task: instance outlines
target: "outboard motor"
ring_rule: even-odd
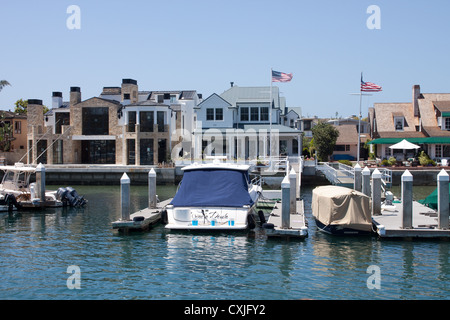
[[[84,206],[87,202],[87,201],[83,196],[79,196],[75,189],[74,190],[71,186],[66,188],[59,188],[57,191],[57,198],[65,204],[63,205],[68,205],[74,207]]]

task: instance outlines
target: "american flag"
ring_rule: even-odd
[[[382,87],[373,83],[369,82],[364,82],[361,76],[361,89],[359,89],[363,92],[378,92],[382,91]]]
[[[288,82],[292,80],[293,76],[293,74],[291,73],[288,74],[276,71],[272,71],[272,82]]]

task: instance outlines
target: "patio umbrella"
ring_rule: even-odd
[[[414,144],[407,141],[408,140],[403,139],[402,141],[389,147],[391,149],[400,149],[405,150],[418,149],[421,147],[419,146]]]
[[[391,149],[401,149],[405,150],[418,149],[421,147],[419,146],[409,142],[405,139],[400,142],[389,147]]]

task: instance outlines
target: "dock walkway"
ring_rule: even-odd
[[[274,207],[269,217],[268,222],[269,225],[273,225],[273,227],[265,228],[266,235],[269,237],[285,237],[306,238],[308,234],[308,229],[306,223],[304,212],[304,205],[303,200],[297,200],[296,203],[297,209],[297,213],[294,214],[290,214],[290,228],[282,228],[282,206],[281,202],[277,202]]]
[[[381,215],[376,215],[372,217],[375,225],[377,234],[382,238],[416,238],[414,237],[423,238],[450,238],[450,230],[446,229],[438,229],[438,215],[436,211],[413,200],[413,223],[412,228],[405,229],[401,227],[402,225],[402,203],[393,203],[395,209],[387,211],[388,210],[383,210]]]
[[[169,204],[172,199],[168,199],[159,203],[156,208],[145,208],[134,213],[130,215],[130,220],[118,220],[113,222],[112,225],[113,229],[117,229],[120,231],[139,231],[149,229],[149,227],[155,224],[160,221],[161,217],[161,213],[166,205]]]

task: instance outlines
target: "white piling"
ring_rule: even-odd
[[[376,168],[372,174],[371,195],[372,193],[372,216],[379,215],[381,214],[381,172],[377,169]]]
[[[401,175],[401,190],[402,212],[402,229],[411,229],[413,226],[413,221],[412,223],[413,217],[413,175],[407,170]]]
[[[290,182],[288,176],[287,177],[286,175],[281,184],[282,194],[282,207],[281,224],[281,228],[284,229],[288,229],[290,226]]]
[[[126,175],[128,174],[124,173],[120,180],[121,188],[121,206],[122,220],[125,221],[129,221],[130,219],[130,178]]]
[[[370,169],[366,166],[362,171],[362,193],[370,197],[370,173],[371,175]]]
[[[297,181],[296,183],[297,178],[295,170],[292,168],[289,174],[289,178],[290,186],[293,186],[291,187],[290,188],[290,214],[295,214],[297,213],[296,202],[296,189]]]
[[[357,163],[354,168],[354,189],[357,191],[361,192],[362,190],[362,170],[361,166]]]
[[[148,176],[148,195],[149,199],[148,208],[156,208],[157,206],[156,184],[156,173],[154,169],[153,168],[149,171]]]
[[[449,176],[443,168],[437,176],[438,186],[438,229],[449,229],[449,180]]]
[[[46,190],[45,183],[45,167],[41,162],[36,168],[36,177],[37,197],[39,197],[41,202],[45,202],[45,188]]]

